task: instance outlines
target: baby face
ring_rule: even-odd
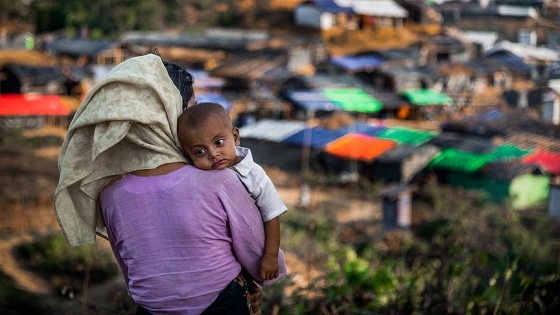
[[[240,142],[238,129],[235,127],[231,129],[231,124],[219,119],[212,119],[194,128],[188,128],[184,131],[185,139],[182,144],[184,150],[196,167],[205,170],[222,170],[235,164],[236,154],[236,147]]]

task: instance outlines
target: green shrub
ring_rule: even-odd
[[[25,243],[15,248],[16,255],[23,265],[41,274],[45,278],[53,280],[57,277],[63,277],[75,287],[80,287],[86,273],[92,283],[97,283],[102,282],[118,274],[118,268],[110,251],[106,249],[104,250],[98,248],[94,245],[89,245],[74,247],[70,247],[66,242],[62,234],[53,234],[31,243]]]
[[[385,233],[358,252],[353,244],[343,244],[338,241],[336,226],[330,225],[328,217],[314,218],[330,230],[330,238],[310,230],[308,224],[311,216],[304,217],[297,213],[287,214],[282,243],[285,250],[306,255],[301,243],[305,237],[311,237],[305,249],[319,250],[326,274],[306,287],[295,291],[280,307],[280,314],[518,314],[551,314],[560,312],[560,234],[560,224],[547,216],[545,208],[522,212],[515,212],[501,205],[488,202],[485,196],[444,187],[432,186],[417,192],[413,202],[413,210],[429,213],[423,221],[407,230],[399,230]]]
[[[5,274],[1,269],[0,271],[0,305],[1,313],[7,315],[32,314],[40,315],[43,314],[50,314],[47,310],[47,308],[42,305],[39,298],[33,294],[23,291],[16,286],[13,279]],[[35,301],[32,303],[29,301]]]

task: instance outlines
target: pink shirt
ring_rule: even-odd
[[[128,175],[102,191],[100,199],[111,245],[132,297],[140,305],[157,314],[198,314],[208,307],[218,295],[239,273],[243,265],[257,280],[260,261],[264,250],[264,229],[260,214],[253,200],[232,170],[204,171],[191,166],[187,166],[166,175],[143,177]],[[284,257],[281,251],[279,255],[280,273],[278,278],[263,285],[268,285],[282,278],[286,272]]]

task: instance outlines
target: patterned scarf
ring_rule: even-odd
[[[60,175],[55,194],[55,211],[60,227],[68,242],[72,246],[94,243],[96,234],[106,237],[98,200],[99,193],[113,181],[132,171],[144,169],[152,169],[166,163],[185,162],[177,135],[177,120],[183,102],[180,93],[171,80],[159,56],[151,54],[128,59],[111,70],[108,76],[94,86],[82,102],[71,123],[61,149],[58,161]]]

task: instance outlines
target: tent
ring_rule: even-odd
[[[422,89],[413,89],[407,90],[403,92],[403,96],[411,103],[418,106],[433,105],[453,105],[453,99],[443,93],[438,92],[434,90],[421,88]]]
[[[68,116],[71,112],[60,96],[56,95],[35,95],[13,94],[0,94],[0,116]]]
[[[379,111],[383,108],[381,102],[364,90],[359,88],[326,88],[321,91],[326,97],[326,98],[337,104],[344,111],[368,113],[374,113]]]
[[[328,153],[335,156],[347,159],[358,160],[367,162],[377,157],[386,151],[396,146],[394,141],[372,137],[360,134],[353,133],[342,136],[338,139],[333,141],[326,145],[325,150]]]
[[[530,164],[536,164],[540,166],[543,170],[552,175],[560,175],[560,154],[556,154],[551,152],[543,151],[538,151],[526,156],[522,159],[523,163]]]

